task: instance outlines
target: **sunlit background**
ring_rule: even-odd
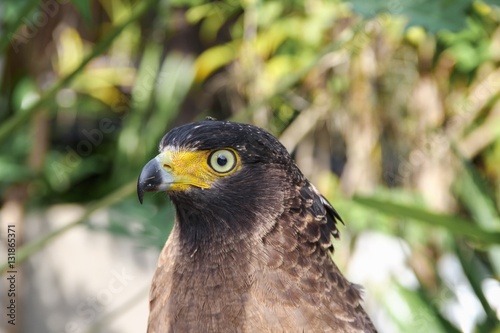
[[[333,204],[345,221],[339,242],[335,242],[335,261],[351,281],[365,286],[365,306],[380,332],[500,332],[500,8],[497,0],[282,1],[118,0],[26,0],[0,2],[0,123],[1,315],[0,331],[10,333],[145,332],[148,312],[148,292],[157,257],[173,224],[173,209],[165,194],[148,194],[142,207],[135,196],[135,183],[142,166],[156,154],[159,139],[172,127],[209,116],[260,125],[281,139],[305,174]],[[15,272],[16,325],[8,324],[8,279],[13,268]],[[16,240],[16,261],[13,267],[7,266],[8,225],[14,225]]]

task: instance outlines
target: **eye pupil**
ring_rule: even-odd
[[[227,157],[221,154],[222,155],[217,156],[217,164],[220,166],[225,166],[228,162]]]

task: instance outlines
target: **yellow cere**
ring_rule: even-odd
[[[230,148],[223,148],[225,149],[189,151],[183,151],[167,150],[158,155],[159,160],[163,169],[171,174],[174,179],[174,183],[170,187],[169,191],[184,191],[193,186],[205,189],[210,188],[213,182],[218,179],[229,175],[239,170],[241,166],[239,157],[236,151]],[[221,173],[214,170],[209,164],[212,152],[216,154],[219,150],[224,151],[228,150],[234,153],[235,159],[235,166],[225,173]]]

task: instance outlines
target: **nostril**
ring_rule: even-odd
[[[167,164],[163,164],[163,167],[166,168],[171,169],[171,166]]]

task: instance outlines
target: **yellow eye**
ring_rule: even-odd
[[[216,172],[221,173],[227,173],[234,169],[236,165],[237,160],[236,159],[235,153],[230,150],[222,149],[223,150],[218,150],[211,153],[208,159],[209,164]]]

